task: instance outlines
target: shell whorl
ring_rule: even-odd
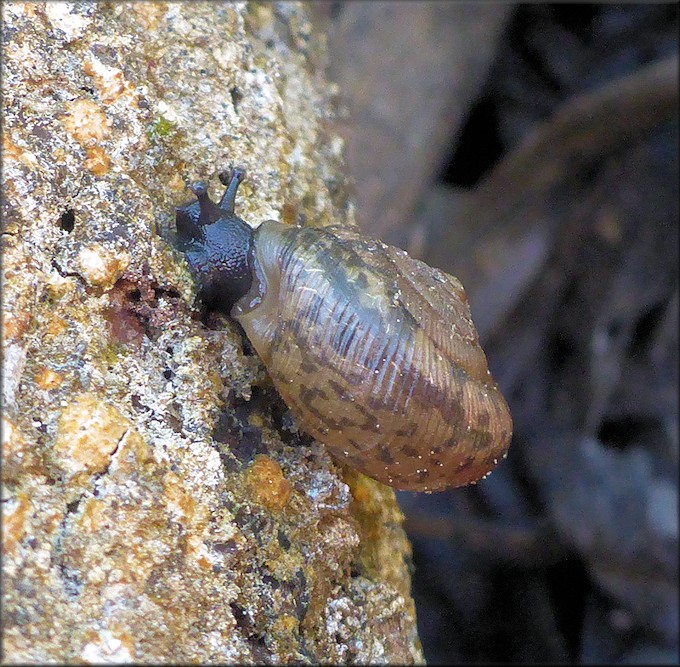
[[[508,449],[512,426],[508,407],[491,376],[473,324],[465,292],[457,279],[409,257],[405,252],[340,227],[296,228],[269,221],[257,228],[253,243],[254,280],[250,291],[235,305],[231,315],[240,322],[265,364],[279,393],[307,432],[326,444],[337,458],[373,477],[399,489],[433,491],[474,481],[491,470]]]

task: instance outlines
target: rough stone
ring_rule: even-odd
[[[3,491],[3,662],[8,663],[195,662],[246,663],[423,662],[409,590],[409,550],[393,492],[338,467],[321,445],[280,426],[285,408],[272,390],[258,358],[249,353],[232,322],[202,323],[187,265],[167,240],[175,207],[190,198],[186,185],[201,177],[217,188],[216,174],[231,163],[244,166],[248,174],[237,203],[240,215],[255,225],[268,218],[301,224],[355,224],[342,172],[343,146],[332,129],[333,105],[324,74],[325,38],[311,29],[305,5],[226,3],[12,3],[3,3]]]

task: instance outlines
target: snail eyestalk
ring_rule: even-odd
[[[219,203],[219,208],[226,212],[228,215],[233,216],[235,211],[235,199],[238,188],[245,175],[245,170],[236,166],[231,172],[224,172],[220,174],[220,180],[227,188]]]
[[[221,210],[210,198],[208,193],[207,186],[203,181],[199,181],[192,184],[191,189],[194,194],[197,198],[200,210],[200,215],[198,219],[198,224],[203,225],[213,224],[221,215]]]

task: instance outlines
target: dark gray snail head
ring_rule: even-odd
[[[234,212],[236,192],[246,173],[240,168],[235,168],[228,172],[220,173],[220,181],[228,187],[218,204],[209,198],[206,183],[199,181],[190,186],[197,199],[176,208],[177,248],[185,254],[192,273],[198,284],[200,298],[210,309],[229,314],[235,302],[248,292],[252,282],[252,251],[253,229]]]

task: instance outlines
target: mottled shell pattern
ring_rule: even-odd
[[[297,228],[267,220],[254,231],[250,259],[253,280],[247,293],[235,302],[230,315],[240,323],[268,371],[275,386],[304,431],[325,444],[337,459],[384,483],[401,490],[436,491],[473,482],[487,474],[505,456],[513,428],[507,404],[491,376],[473,324],[463,285],[454,277],[408,256],[404,251],[341,227]]]

